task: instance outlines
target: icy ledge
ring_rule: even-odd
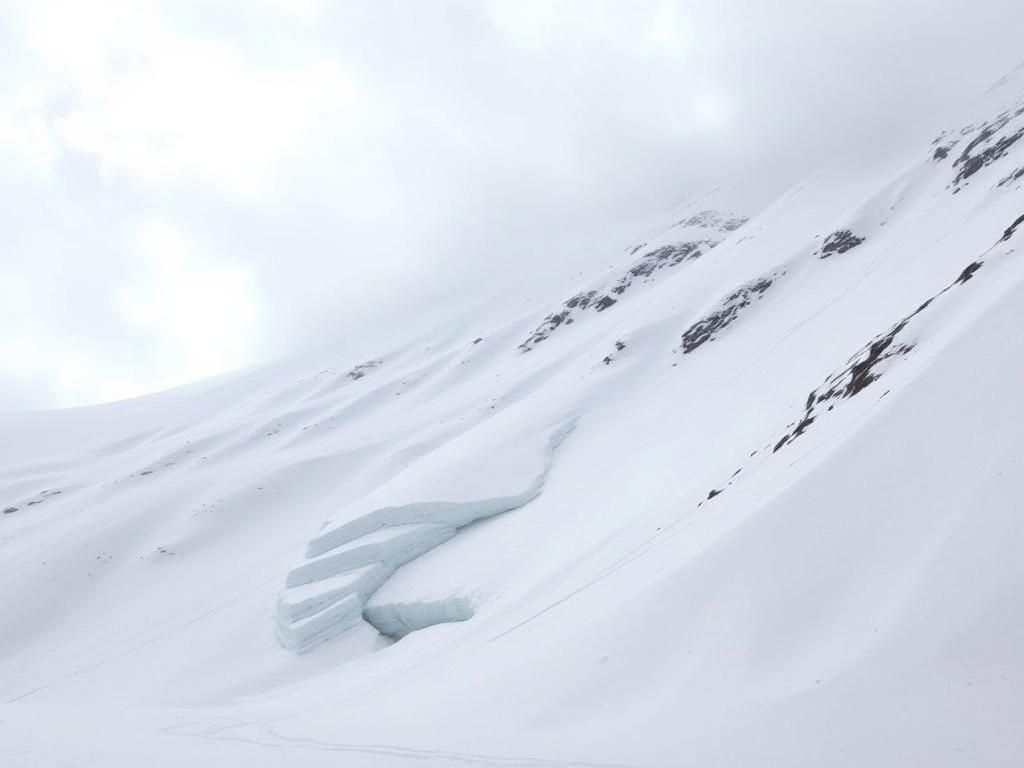
[[[383,635],[396,640],[400,639],[410,633],[438,624],[465,621],[473,617],[475,608],[470,598],[463,596],[454,596],[446,599],[407,603],[390,603],[367,606],[363,611],[363,618]]]
[[[421,602],[380,604],[367,608],[367,600],[401,567],[454,537],[459,529],[477,521],[523,507],[539,496],[553,465],[555,452],[576,424],[574,418],[555,430],[547,442],[542,470],[521,493],[466,502],[419,502],[377,509],[365,515],[323,531],[309,542],[304,561],[288,572],[285,588],[278,597],[275,621],[277,638],[286,649],[302,654],[366,620],[384,636],[396,639],[434,624],[467,620],[473,616],[474,606],[469,598],[459,597]]]

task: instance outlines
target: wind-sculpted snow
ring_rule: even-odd
[[[289,622],[299,621],[320,612],[333,603],[349,595],[356,594],[364,603],[389,577],[389,568],[382,562],[373,561],[367,565],[350,570],[339,575],[288,588],[281,593],[278,600],[278,614]]]
[[[468,501],[419,502],[380,508],[340,524],[331,524],[309,542],[305,560],[287,573],[286,588],[277,599],[276,634],[283,647],[302,654],[366,620],[384,636],[395,639],[436,623],[468,620],[473,614],[472,602],[462,597],[416,603],[384,603],[364,610],[369,599],[399,568],[454,537],[460,527],[522,507],[540,495],[551,468],[555,452],[574,427],[572,419],[549,436],[540,472],[519,494]]]
[[[339,539],[342,543],[331,548],[319,556],[308,558],[304,564],[293,569],[288,574],[286,585],[290,587],[305,585],[378,562],[393,568],[412,560],[454,536],[456,527],[438,522],[417,524],[409,523],[407,517],[401,514],[399,508],[393,516],[378,516],[372,532],[358,533]],[[439,520],[443,517],[443,511],[433,517]],[[431,515],[420,515],[424,519],[430,519]]]
[[[286,619],[279,613],[276,624],[277,637],[282,646],[297,653],[305,652],[347,630],[354,628],[361,623],[363,602],[355,591],[340,594],[332,593],[330,600],[324,599],[325,607],[313,614],[297,620]]]

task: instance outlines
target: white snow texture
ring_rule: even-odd
[[[1024,766],[1024,557],[1024,302],[1024,85],[1017,74],[964,114],[962,124],[914,147],[904,166],[816,174],[759,211],[736,212],[727,189],[682,204],[627,246],[595,255],[595,274],[567,280],[552,252],[550,291],[467,310],[433,328],[389,328],[286,361],[152,396],[85,409],[0,414],[0,764],[7,768],[63,766],[261,766],[375,768],[440,766],[695,768],[948,768]]]

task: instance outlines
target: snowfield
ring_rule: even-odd
[[[517,296],[435,328],[396,328],[388,345],[327,350],[144,398],[83,409],[0,414],[0,764],[6,766],[576,766],[582,768],[1024,766],[1024,396],[1024,84],[1010,77],[956,127],[914,149],[905,165],[885,175],[822,172],[758,212],[687,204],[615,257],[613,268],[533,302]]]

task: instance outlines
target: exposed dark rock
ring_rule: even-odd
[[[835,254],[842,254],[862,244],[865,240],[864,236],[859,236],[847,229],[842,229],[829,234],[825,239],[822,245],[819,258],[824,259]]]
[[[621,352],[626,348],[626,344],[620,340],[615,342],[615,352]],[[610,365],[614,360],[614,352],[605,356],[602,361],[606,365]]]
[[[658,272],[699,258],[721,242],[721,237],[713,238],[714,231],[724,234],[731,232],[743,225],[747,220],[742,217],[726,215],[711,210],[701,212],[679,222],[674,226],[692,226],[710,230],[709,235],[706,239],[679,242],[658,247],[645,252],[617,278],[604,293],[593,290],[578,293],[566,300],[558,311],[547,315],[519,347],[520,352],[526,352],[549,337],[560,326],[573,324],[578,313],[585,311],[603,312],[618,303],[626,292],[638,282],[651,282]],[[634,255],[646,247],[646,242],[632,248],[629,254]]]
[[[1021,167],[1001,180],[997,186],[1005,186],[1011,184],[1020,179],[1024,178],[1024,167]]]
[[[818,395],[817,403],[839,396],[848,398],[857,394],[879,378],[880,374],[876,372],[876,366],[882,361],[897,354],[902,355],[914,348],[912,344],[893,345],[895,338],[905,327],[909,320],[903,320],[891,328],[888,333],[872,342],[868,347],[865,355],[850,366],[845,386],[838,389],[834,386],[825,393]],[[794,432],[794,436],[802,435],[804,428],[802,421]]]
[[[1019,226],[1024,223],[1024,215],[1021,215],[1005,230],[1000,242],[1007,241],[1015,234]]]
[[[739,216],[733,216],[709,209],[700,212],[678,222],[674,226],[698,227],[709,229],[715,229],[727,232],[732,232],[738,229],[748,221],[747,217]]]
[[[702,248],[711,248],[714,244],[707,241],[682,243],[660,247],[644,255],[631,266],[627,271],[611,288],[611,293],[620,296],[628,290],[635,279],[646,279],[662,268],[675,266],[685,260],[698,258],[702,253]],[[619,300],[607,294],[599,294],[595,289],[571,296],[559,311],[548,315],[519,347],[520,351],[525,352],[545,340],[560,326],[572,324],[575,320],[572,314],[589,309],[598,312],[602,312],[616,304]]]
[[[687,260],[694,260],[698,258],[717,244],[711,241],[702,240],[698,241],[683,242],[659,247],[645,254],[633,264],[611,289],[616,294],[623,294],[636,278],[645,279],[650,277],[656,272],[667,267],[673,267]]]
[[[982,261],[975,261],[965,267],[961,273],[954,282],[957,284],[961,284],[965,283],[973,277],[974,273],[980,269],[982,265]]]
[[[570,313],[570,309],[563,309],[560,312],[549,314],[525,341],[519,345],[519,349],[524,352],[530,351],[535,345],[547,339],[551,333],[564,323],[569,317]]]
[[[953,149],[960,143],[960,139],[947,140],[947,136],[944,132],[931,143],[935,148],[932,157],[933,161],[939,162],[948,158]]]
[[[581,309],[585,309],[593,300],[597,294],[597,292],[593,290],[581,293],[574,296],[565,302],[565,307],[572,309],[578,307]]]
[[[890,328],[887,332],[872,340],[853,357],[847,367],[832,375],[819,387],[808,394],[802,418],[791,430],[775,443],[773,453],[805,433],[818,417],[821,405],[834,400],[854,397],[880,378],[879,364],[891,358],[905,355],[913,349],[913,343],[896,343],[897,336],[904,330],[911,319],[931,302],[926,303]]]
[[[358,380],[366,376],[368,373],[382,364],[382,360],[373,360],[354,366],[346,375],[353,380]]]
[[[959,157],[953,162],[958,171],[953,182],[956,187],[980,171],[1005,156],[1011,147],[1024,136],[1024,127],[1009,129],[1009,124],[1024,113],[1024,106],[1013,112],[1005,112],[1001,114],[990,123],[983,124],[978,131],[976,136],[968,143]]]
[[[854,397],[869,387],[882,376],[879,365],[890,359],[904,356],[914,349],[913,341],[899,341],[898,337],[911,324],[915,317],[931,306],[935,300],[957,286],[962,285],[971,280],[984,264],[984,259],[979,259],[968,264],[951,283],[923,302],[913,311],[891,326],[889,330],[873,339],[852,357],[847,366],[827,378],[823,384],[808,394],[802,419],[793,429],[784,435],[774,445],[775,452],[802,435],[820,414],[821,408],[827,405],[826,410],[832,410],[835,401]],[[1000,242],[1008,240],[1024,221],[1023,214],[1005,232]]]
[[[14,506],[8,506],[10,507],[6,507],[3,511],[3,514],[13,514],[13,513],[18,511],[18,508]]]
[[[956,179],[956,183],[968,178],[985,166],[989,165],[1005,155],[1008,149],[1024,135],[1024,127],[1007,136],[1000,138],[992,145],[976,155],[964,157],[961,169]]]
[[[59,495],[63,492],[59,489],[51,490],[46,489],[38,493],[36,498],[31,500],[26,503],[26,506],[32,506],[40,504],[46,501],[53,496]]]
[[[684,354],[691,353],[707,342],[713,340],[719,332],[731,325],[738,317],[741,311],[757,299],[761,298],[775,280],[781,277],[782,273],[774,273],[771,275],[760,278],[746,284],[727,296],[716,309],[690,326],[682,337],[681,349]]]

